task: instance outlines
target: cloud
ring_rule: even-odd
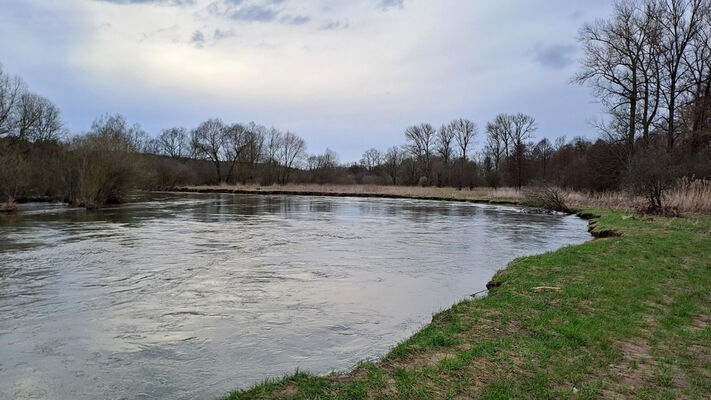
[[[380,8],[381,8],[386,11],[392,8],[403,8],[404,6],[404,0],[380,0]]]
[[[195,0],[93,0],[95,1],[109,3],[124,5],[137,4],[154,4],[158,5],[181,6],[195,5]]]
[[[573,56],[577,48],[572,45],[558,45],[542,46],[538,45],[533,51],[533,59],[543,66],[552,69],[562,69],[574,62]]]
[[[231,30],[226,31],[218,29],[216,29],[213,36],[214,40],[219,40],[237,36],[235,32]]]
[[[336,30],[345,29],[349,28],[350,25],[348,20],[332,20],[327,22],[320,27],[321,30]]]
[[[191,41],[195,47],[202,48],[205,43],[205,38],[203,33],[199,29],[192,34]]]
[[[303,15],[299,15],[291,16],[293,15],[289,15],[282,17],[280,20],[281,23],[291,25],[302,25],[308,23],[312,19],[308,16]]]
[[[272,22],[278,18],[282,10],[279,6],[284,0],[219,0],[211,3],[207,9],[208,13],[214,16],[223,17],[238,21],[253,22]]]
[[[229,16],[231,19],[244,21],[267,22],[272,21],[278,16],[279,12],[275,10],[270,8],[257,5],[250,5],[252,6],[243,7],[231,12]]]

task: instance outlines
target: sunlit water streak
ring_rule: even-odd
[[[363,359],[376,358],[429,322],[431,315],[483,288],[494,273],[515,257],[547,251],[590,240],[585,221],[573,216],[531,215],[513,207],[426,201],[326,197],[162,194],[140,197],[137,202],[94,212],[54,205],[35,205],[21,214],[0,217],[0,399],[172,399],[213,398],[234,389],[299,369],[319,373],[348,369]]]

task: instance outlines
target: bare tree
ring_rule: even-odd
[[[685,68],[688,72],[684,80],[684,85],[688,91],[688,120],[685,125],[691,136],[690,140],[691,150],[695,152],[700,150],[702,131],[709,128],[706,122],[708,118],[708,111],[711,106],[711,11],[707,7],[703,15],[703,22],[700,26],[698,32],[690,42],[688,51],[683,56]]]
[[[633,154],[638,118],[638,105],[640,98],[640,90],[646,86],[645,94],[648,98],[652,82],[653,72],[650,65],[644,65],[646,60],[651,65],[654,58],[652,54],[648,53],[650,32],[650,13],[631,0],[625,0],[614,3],[614,14],[612,20],[599,20],[592,24],[585,24],[581,30],[579,40],[584,46],[585,55],[582,71],[575,76],[574,81],[582,84],[588,82],[607,108],[611,115],[624,118],[626,130],[624,134],[624,141],[629,155]],[[644,109],[648,113],[649,97]],[[644,58],[649,55],[650,61]],[[644,72],[648,75],[644,80]],[[623,108],[627,113],[621,112]]]
[[[542,172],[542,176],[545,181],[546,175],[547,169],[551,156],[555,150],[547,138],[543,138],[538,142],[534,148],[534,152],[537,159],[541,162]]]
[[[499,171],[502,166],[502,161],[507,162],[510,154],[510,143],[514,127],[511,115],[501,113],[496,116],[493,122],[487,123],[486,132],[487,130],[487,146],[490,151],[493,158],[496,170]]]
[[[120,114],[110,114],[106,113],[94,120],[91,127],[91,133],[101,137],[110,138],[113,143],[127,147],[122,151],[133,152],[138,152],[143,151],[147,144],[147,133],[136,123],[130,126],[124,116]]]
[[[392,181],[392,184],[397,185],[397,179],[398,175],[403,159],[403,152],[398,146],[393,146],[387,150],[384,156],[384,166],[388,174]]]
[[[225,180],[227,182],[231,182],[239,161],[243,153],[247,147],[247,140],[246,130],[244,126],[238,123],[235,123],[223,128],[222,134],[224,158],[227,164],[227,174]]]
[[[513,153],[513,158],[516,165],[516,186],[520,189],[523,183],[523,166],[527,150],[527,145],[526,141],[532,138],[533,133],[537,130],[535,119],[532,116],[520,113],[510,116],[510,118],[513,124],[513,129],[511,133],[511,142]]]
[[[267,134],[267,128],[261,125],[258,125],[253,122],[251,122],[245,126],[245,143],[244,148],[240,155],[240,163],[246,167],[249,175],[242,178],[245,184],[247,179],[253,179],[256,167],[263,155],[265,148],[265,142]]]
[[[156,141],[158,153],[174,159],[181,159],[188,155],[188,137],[187,130],[182,127],[175,127],[162,130]]]
[[[191,131],[191,145],[196,156],[209,160],[213,163],[215,168],[217,181],[222,183],[222,177],[221,164],[223,160],[224,143],[223,134],[225,125],[219,118],[213,118],[202,123],[196,128]]]
[[[40,96],[40,114],[28,133],[31,141],[38,143],[56,142],[63,133],[64,129],[59,108],[52,103],[49,99]]]
[[[26,92],[21,95],[18,103],[15,109],[16,132],[15,136],[22,140],[29,140],[30,131],[40,120],[42,109],[41,100],[40,96],[30,92]]]
[[[431,158],[434,145],[436,130],[428,123],[424,123],[419,125],[414,125],[407,128],[405,132],[406,139],[408,143],[407,145],[409,150],[422,166],[423,176],[429,178],[431,169]]]
[[[23,81],[18,77],[11,77],[4,72],[0,63],[0,137],[10,135],[15,129],[16,106],[22,96],[26,91],[26,87]]]
[[[274,183],[277,179],[277,173],[276,171],[279,164],[279,149],[281,148],[284,137],[280,131],[272,127],[265,133],[263,161],[267,166],[265,174],[262,178],[262,184],[269,185]]]
[[[704,0],[658,0],[659,4],[656,12],[657,20],[661,28],[660,53],[662,57],[662,92],[665,102],[667,114],[664,118],[666,124],[667,144],[667,151],[671,153],[676,138],[679,134],[676,122],[677,112],[681,105],[679,99],[687,90],[683,77],[688,73],[687,66],[683,61],[691,43],[700,32],[703,15],[708,12],[708,2]]]
[[[442,125],[437,132],[436,141],[437,149],[437,153],[447,167],[451,161],[453,153],[453,149],[452,147],[455,136],[455,132],[454,128],[451,123],[447,125]]]
[[[278,152],[278,155],[282,169],[281,181],[283,185],[287,183],[292,170],[300,159],[303,158],[306,150],[306,145],[304,140],[295,134],[290,132],[285,133],[281,142],[281,146]]]
[[[37,143],[54,141],[58,140],[62,127],[59,109],[48,99],[30,92],[26,92],[21,95],[19,100],[15,105],[15,114],[14,118],[15,122],[14,136],[22,140]]]
[[[360,161],[360,165],[368,171],[368,173],[373,173],[377,167],[381,164],[382,156],[378,150],[374,148],[369,148],[371,149],[366,150],[363,155]]]
[[[466,161],[468,156],[469,149],[474,139],[478,132],[477,125],[473,122],[467,119],[462,119],[460,118],[449,123],[450,129],[453,130],[456,142],[459,148],[459,155],[462,160]]]

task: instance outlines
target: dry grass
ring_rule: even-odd
[[[678,208],[681,212],[690,212],[711,214],[711,180],[704,179],[694,180],[686,178],[681,178],[677,183],[673,189],[668,193],[665,199],[670,206]]]
[[[526,202],[526,191],[509,187],[501,188],[490,188],[480,187],[472,189],[461,189],[445,187],[393,186],[378,185],[296,184],[266,186],[252,185],[247,185],[229,185],[188,187],[187,189],[223,190],[228,191],[297,193],[301,194],[310,193],[317,194],[321,193],[345,195],[383,195],[480,200],[492,199],[516,202]],[[668,205],[677,208],[682,212],[687,212],[711,214],[711,180],[698,180],[682,179],[667,193],[666,200]],[[645,200],[621,191],[598,193],[592,194],[572,191],[568,193],[567,204],[571,209],[599,208],[614,210],[629,210],[641,207]]]
[[[524,199],[523,193],[513,188],[502,188],[494,189],[490,188],[460,189],[445,187],[396,186],[388,185],[364,185],[314,184],[295,184],[264,186],[247,184],[247,185],[223,185],[216,186],[202,186],[194,188],[213,189],[238,190],[270,192],[270,191],[289,192],[318,193],[353,194],[380,194],[410,196],[451,197],[480,198],[493,198],[505,200],[520,201]]]

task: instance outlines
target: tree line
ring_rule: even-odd
[[[410,125],[403,130],[404,144],[381,150],[373,148],[366,150],[359,162],[343,164],[330,148],[321,154],[307,154],[305,141],[297,134],[254,123],[227,123],[218,118],[208,119],[192,129],[171,126],[152,138],[138,124],[129,124],[124,116],[106,114],[96,119],[87,133],[72,136],[64,129],[59,109],[49,100],[28,90],[22,80],[0,70],[0,191],[3,200],[31,196],[59,197],[77,205],[92,207],[120,199],[129,189],[214,184],[261,184],[314,183],[449,186],[460,188],[511,186],[517,188],[542,183],[589,192],[629,189],[648,198],[652,206],[661,207],[662,192],[679,177],[704,178],[711,176],[711,0],[617,0],[610,17],[585,24],[578,35],[584,54],[579,73],[571,78],[574,83],[588,85],[608,116],[594,123],[601,133],[595,141],[580,137],[535,140],[539,128],[534,117],[524,113],[500,113],[481,127],[470,119],[458,118],[437,126],[427,122]]]

